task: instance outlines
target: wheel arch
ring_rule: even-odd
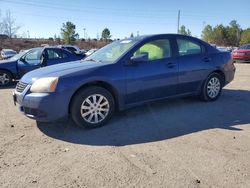
[[[12,71],[8,70],[10,69],[0,68],[0,71],[5,71],[11,74],[14,79],[14,73],[13,75]]]
[[[209,75],[213,74],[211,73],[216,73],[220,75],[222,78],[223,88],[225,85],[225,79],[226,81],[225,73],[221,70],[217,69],[219,70],[216,70],[210,73]]]
[[[104,81],[91,81],[93,82],[89,82],[82,85],[77,89],[71,97],[70,100],[68,108],[68,113],[70,114],[71,105],[73,100],[73,99],[78,92],[83,89],[89,87],[96,86],[101,87],[105,89],[110,92],[114,99],[115,105],[115,109],[119,109],[119,98],[118,91],[110,84]]]
[[[3,68],[0,68],[0,71],[5,71],[9,73],[10,73],[10,74],[12,77],[12,79],[16,80],[16,77],[11,70]]]
[[[205,84],[207,79],[210,75],[214,73],[219,74],[222,78],[222,83],[223,83],[222,87],[226,86],[225,85],[225,75],[223,71],[219,69],[218,69],[211,71],[201,83],[199,87],[199,93],[202,92],[202,89],[204,85]]]

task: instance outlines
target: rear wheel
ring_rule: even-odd
[[[101,87],[94,86],[92,87],[86,88],[79,91],[74,97],[72,102],[70,112],[71,110],[71,117],[76,124],[81,127],[91,128],[95,128],[103,126],[111,117],[114,111],[114,101],[113,97],[110,92],[105,89]]]
[[[0,70],[0,88],[2,85],[2,87],[11,85],[13,82],[13,77],[10,72],[2,70]]]
[[[221,92],[223,85],[222,76],[220,74],[216,73],[211,73],[203,85],[202,91],[201,94],[201,99],[205,101],[214,101],[218,99],[221,93]]]

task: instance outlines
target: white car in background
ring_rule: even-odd
[[[217,45],[217,49],[222,52],[230,52],[230,49],[228,47],[218,46]]]
[[[4,49],[1,51],[1,55],[2,59],[7,59],[12,57],[17,54],[17,52],[11,49]]]
[[[85,54],[86,52],[87,51],[83,50],[76,46],[70,45],[60,45],[57,47],[65,49],[76,54]]]

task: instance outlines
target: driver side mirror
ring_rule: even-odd
[[[148,53],[141,53],[141,54],[133,56],[134,57],[130,57],[132,58],[130,59],[132,63],[138,63],[147,62],[149,58],[148,57]]]

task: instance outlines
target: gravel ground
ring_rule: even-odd
[[[13,104],[11,97],[13,88],[0,89],[0,187],[115,187],[250,187],[250,64],[237,64],[237,71],[235,80],[224,89],[221,97],[218,101],[210,103],[202,102],[194,98],[188,98],[154,103],[118,113],[107,126],[93,130],[86,130],[77,128],[70,122],[65,122],[46,124],[40,124],[23,116]]]

